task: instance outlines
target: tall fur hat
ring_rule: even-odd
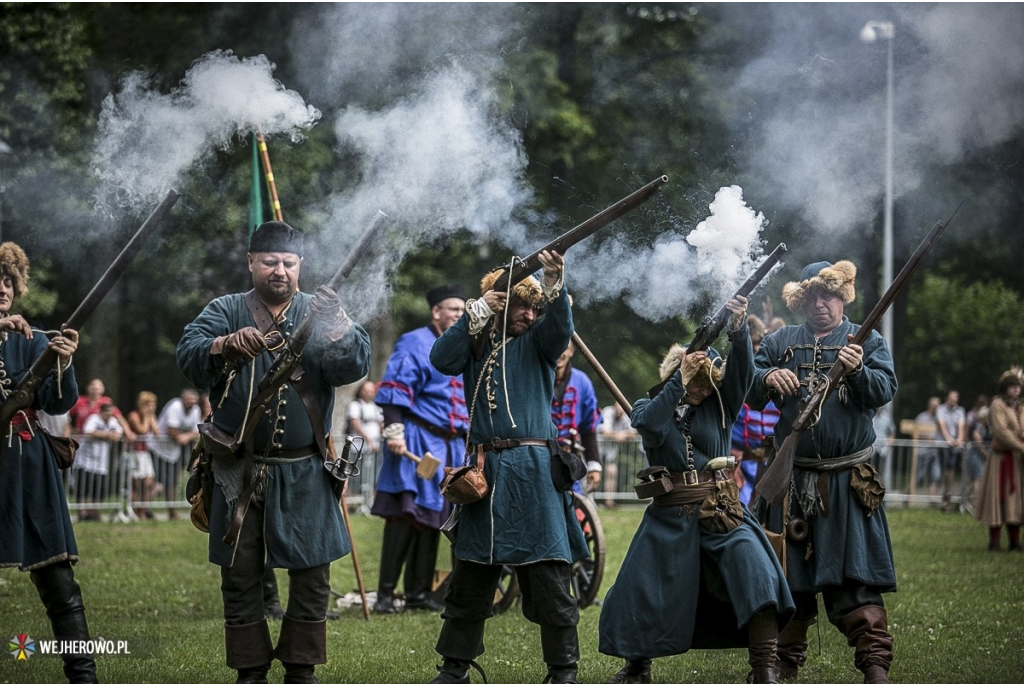
[[[517,300],[530,306],[535,306],[543,302],[543,295],[539,281],[534,276],[529,276],[516,284],[512,291],[511,298],[513,302]],[[506,269],[500,267],[487,273],[480,282],[480,289],[481,295],[492,289],[495,282]]]
[[[30,264],[27,256],[21,247],[12,242],[3,242],[0,246],[0,274],[11,277],[15,297],[21,297],[28,291],[29,271]]]
[[[708,357],[702,372],[696,377],[705,383],[710,383],[715,386],[719,386],[724,375],[725,363],[720,354],[713,347],[706,350]],[[676,343],[670,348],[659,368],[659,374],[662,382],[672,376],[680,367],[686,352],[687,346]]]
[[[1019,367],[1014,367],[1001,374],[999,381],[999,389],[1000,393],[1005,393],[1008,388],[1013,385],[1024,386],[1024,371]]]
[[[824,261],[808,265],[802,270],[799,281],[787,283],[782,289],[782,297],[790,311],[799,311],[813,291],[820,290],[837,296],[847,305],[855,300],[855,289],[856,267],[852,262],[843,260],[834,264]]]

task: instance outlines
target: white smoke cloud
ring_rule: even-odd
[[[134,72],[123,78],[120,90],[105,99],[99,121],[99,134],[92,163],[102,183],[96,197],[100,208],[112,213],[114,207],[130,207],[137,210],[158,200],[177,184],[183,172],[209,158],[216,148],[226,148],[258,127],[267,135],[289,132],[295,142],[301,138],[301,130],[312,126],[320,117],[319,111],[272,77],[274,66],[265,56],[237,58],[229,51],[215,51],[204,56],[193,64],[178,87],[165,94],[159,93],[144,73]]]
[[[648,320],[656,321],[685,314],[691,305],[709,296],[719,303],[724,302],[754,270],[763,256],[762,233],[767,224],[765,217],[745,204],[740,186],[720,188],[709,207],[710,215],[685,236],[680,230],[661,235],[649,249],[632,246],[624,239],[609,241],[602,245],[599,253],[592,253],[579,261],[587,267],[569,270],[570,285],[575,297],[582,305],[625,295],[629,307]]]
[[[377,112],[353,105],[340,112],[334,127],[344,152],[357,155],[360,165],[360,184],[331,196],[327,235],[339,234],[330,224],[370,216],[381,208],[395,223],[388,236],[387,252],[371,270],[376,274],[373,287],[360,286],[358,302],[348,305],[356,315],[378,313],[389,297],[388,280],[409,250],[421,244],[446,239],[459,230],[470,230],[478,240],[493,236],[510,245],[523,245],[524,227],[513,219],[513,214],[531,199],[522,178],[526,163],[519,132],[494,115],[496,95],[466,70],[456,66],[431,74],[408,96]]]

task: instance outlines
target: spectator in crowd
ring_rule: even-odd
[[[125,436],[130,440],[134,440],[135,437],[130,427],[112,398],[105,396],[105,386],[102,380],[97,377],[88,382],[86,394],[80,397],[69,413],[72,424],[72,429],[75,434],[84,434],[84,427],[85,421],[90,415],[98,414],[103,403],[110,403],[114,408],[114,417],[118,422]]]
[[[83,441],[75,460],[74,468],[77,473],[76,482],[76,499],[79,504],[88,504],[101,502],[107,495],[111,448],[113,444],[119,442],[123,435],[123,431],[114,414],[115,406],[109,402],[103,402],[99,408],[99,413],[87,416],[82,428]],[[80,511],[80,521],[100,520],[99,509],[85,506]]]
[[[138,504],[133,508],[136,516],[143,519],[153,519],[155,514],[148,508],[153,499],[155,476],[153,461],[149,448],[152,438],[161,434],[156,414],[157,396],[150,391],[142,391],[137,395],[136,408],[128,414],[127,420],[136,436],[131,445],[133,497]]]
[[[630,418],[619,404],[616,403],[601,409],[602,420],[598,428],[601,439],[602,454],[604,469],[603,480],[605,493],[613,493],[618,492],[618,467],[617,460],[621,447],[627,443],[637,440],[639,434],[631,425]],[[608,496],[604,502],[605,506],[613,509],[616,505],[616,501]]]
[[[884,474],[887,461],[891,453],[892,445],[895,439],[896,429],[892,414],[892,404],[890,403],[878,408],[872,421],[875,434],[874,451],[874,464],[879,473]]]
[[[938,451],[935,443],[938,433],[936,413],[941,401],[940,397],[934,396],[929,399],[927,409],[919,414],[915,419],[915,434],[918,442],[917,449],[918,460],[916,474],[916,483],[919,488],[927,486],[929,495],[934,496],[938,494],[938,488],[941,478],[941,469],[938,457]]]
[[[360,387],[356,397],[349,403],[346,413],[348,434],[361,437],[365,448],[376,454],[381,451],[381,439],[384,418],[383,411],[374,401],[377,391],[377,386],[374,382],[366,380]]]
[[[968,482],[966,500],[973,503],[979,492],[980,482],[986,460],[990,454],[989,443],[991,437],[988,414],[989,397],[981,393],[966,417],[968,440],[965,463],[965,477]]]
[[[1021,401],[1022,377],[1019,369],[1012,369],[1003,373],[999,381],[999,393],[989,404],[989,421],[991,429],[991,456],[986,462],[975,515],[989,530],[989,551],[1001,551],[1001,530],[1004,525],[1007,529],[1010,551],[1021,551],[1019,533],[1024,514],[1024,435],[1024,408]]]
[[[158,421],[160,433],[167,436],[172,442],[162,444],[161,449],[155,451],[156,461],[156,479],[159,484],[156,489],[162,491],[168,506],[168,517],[172,520],[177,519],[177,511],[169,504],[175,500],[181,470],[188,466],[187,459],[182,459],[182,454],[188,450],[193,441],[198,440],[199,435],[197,426],[203,420],[199,392],[190,388],[182,391],[180,396],[169,401],[161,411]]]
[[[774,403],[770,401],[760,410],[755,409],[745,402],[732,428],[731,453],[737,463],[736,468],[730,470],[730,477],[738,484],[740,502],[749,506],[753,492],[753,488],[763,469],[766,458],[765,449],[765,440],[773,434],[775,425],[779,418],[779,412]],[[747,320],[750,339],[754,353],[760,348],[762,340],[767,333],[767,328],[761,319],[755,315],[748,315]],[[775,317],[780,322],[779,327],[785,326],[780,317]]]
[[[951,498],[954,479],[961,466],[963,445],[967,438],[965,410],[959,404],[959,393],[955,389],[947,392],[946,401],[936,409],[936,420],[938,428],[938,440],[946,443],[938,451],[942,469],[943,479],[942,511],[950,511]]]

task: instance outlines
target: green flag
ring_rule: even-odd
[[[249,210],[249,234],[250,238],[255,228],[267,220],[264,211],[264,207],[269,205],[269,201],[265,201],[266,186],[264,173],[261,165],[256,132],[252,136],[252,175]]]

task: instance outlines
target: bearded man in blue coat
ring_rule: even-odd
[[[379,582],[374,612],[379,613],[397,613],[394,592],[404,564],[405,609],[439,611],[443,608],[430,597],[441,527],[452,509],[440,494],[440,483],[444,472],[440,467],[430,479],[417,475],[417,463],[405,456],[407,452],[421,458],[428,453],[447,467],[461,466],[465,451],[465,437],[468,421],[462,376],[441,373],[430,364],[429,355],[434,342],[461,317],[465,309],[465,289],[460,283],[434,287],[425,295],[431,311],[431,324],[400,336],[388,361],[375,401],[383,409],[385,449],[371,513],[386,519],[383,533]]]
[[[236,450],[224,450],[204,434],[204,443],[213,455],[214,485],[209,525],[209,561],[221,567],[227,665],[238,672],[237,682],[264,682],[274,657],[283,662],[286,682],[316,682],[315,665],[326,663],[326,612],[330,595],[329,564],[352,551],[336,492],[338,482],[324,469],[335,388],[361,379],[370,369],[370,343],[366,331],[347,317],[334,290],[321,285],[313,296],[297,290],[303,252],[303,235],[284,222],[274,221],[261,224],[250,238],[248,264],[254,286],[251,291],[214,298],[185,330],[176,350],[179,368],[197,388],[210,388],[213,411],[210,422],[222,435],[233,436],[245,420],[257,382],[265,377],[277,354],[308,315],[313,317],[312,331],[301,355],[301,374],[295,374],[271,397],[252,434],[251,442]],[[276,648],[272,643],[264,609],[262,581],[266,567],[288,569],[289,597]]]
[[[896,579],[890,537],[882,501],[885,489],[871,462],[875,437],[872,420],[877,409],[891,401],[898,387],[891,355],[885,340],[874,330],[860,346],[849,343],[860,327],[844,316],[844,307],[855,300],[856,267],[848,261],[814,263],[803,268],[799,281],[787,283],[781,294],[789,310],[803,314],[804,324],[787,326],[767,336],[755,357],[756,370],[750,393],[751,402],[772,399],[782,413],[774,431],[777,446],[789,436],[811,379],[838,364],[844,369],[836,389],[820,409],[820,421],[801,435],[796,448],[788,506],[766,506],[761,498],[755,506],[767,528],[777,532],[790,531],[787,547],[787,577],[797,605],[796,616],[779,636],[778,651],[782,678],[794,677],[807,658],[807,629],[817,621],[817,594],[821,592],[829,622],[838,628],[854,650],[854,664],[869,683],[887,683],[893,648],[882,593],[896,591]]]
[[[500,272],[491,272],[481,282],[481,298],[467,302],[466,313],[434,343],[429,360],[441,373],[463,374],[470,411],[469,456],[484,472],[489,491],[478,502],[462,505],[454,551],[457,559],[442,615],[444,622],[435,650],[444,658],[434,683],[468,682],[468,670],[483,651],[484,622],[490,615],[503,564],[514,567],[522,592],[524,617],[540,625],[542,650],[551,682],[575,682],[579,652],[576,627],[579,616],[576,600],[570,594],[571,564],[589,555],[582,530],[576,519],[569,490],[581,474],[564,479],[551,410],[556,362],[572,338],[573,322],[563,277],[564,261],[556,252],[541,252],[543,285],[531,276],[508,290],[492,290]]]

